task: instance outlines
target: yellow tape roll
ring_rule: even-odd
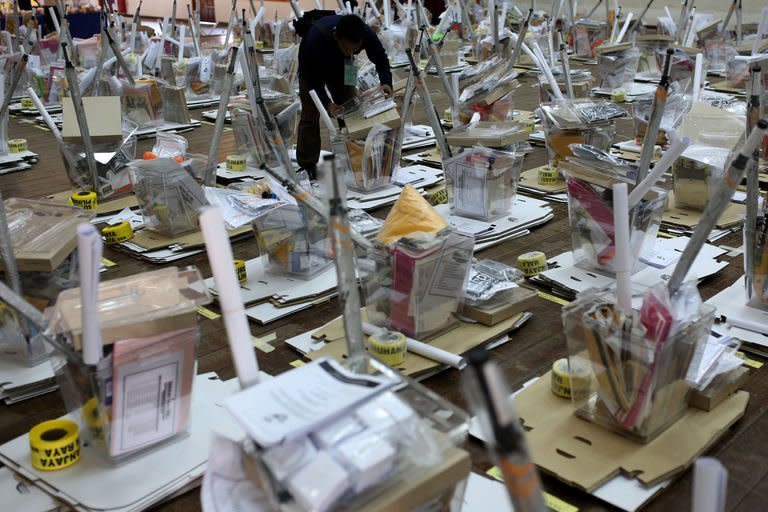
[[[240,155],[230,155],[226,157],[227,168],[231,171],[244,171],[246,168],[246,158]]]
[[[98,202],[96,193],[91,191],[82,191],[74,193],[71,197],[71,201],[74,206],[87,210],[93,210],[97,208]]]
[[[532,277],[548,269],[546,255],[540,251],[533,251],[520,255],[518,258],[518,268],[523,272],[526,277]]]
[[[35,105],[31,97],[23,97],[20,102],[23,109],[34,109]]]
[[[561,358],[553,363],[551,375],[551,391],[556,395],[561,397],[570,399],[574,394],[576,399],[582,398],[589,393],[590,385],[590,379],[589,372],[584,368],[578,368],[574,369],[569,366],[569,361],[565,358]]]
[[[385,363],[394,367],[404,363],[406,355],[406,339],[404,335],[398,332],[389,331],[381,335],[373,335],[369,337],[368,342],[370,352],[375,356]]]
[[[626,101],[626,92],[623,88],[619,88],[611,91],[611,100],[617,103],[622,103]]]
[[[123,221],[113,226],[108,226],[102,229],[102,235],[104,236],[106,244],[115,244],[127,241],[134,237],[134,233],[129,221]]]
[[[553,169],[548,166],[543,167],[539,168],[538,173],[538,181],[537,179],[539,185],[553,185],[557,183],[560,179],[557,169]]]
[[[24,152],[28,150],[27,140],[21,138],[19,139],[11,139],[7,141],[9,151],[12,153],[17,153]]]
[[[247,281],[247,273],[246,268],[245,261],[241,259],[235,259],[234,262],[235,267],[238,280],[240,284],[245,284]]]
[[[34,468],[44,471],[52,471],[62,469],[72,465],[80,459],[80,446],[78,426],[74,421],[63,419],[57,419],[41,423],[32,428],[29,435],[31,454],[31,461]]]

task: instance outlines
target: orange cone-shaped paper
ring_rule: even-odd
[[[389,245],[404,237],[408,237],[416,233],[436,233],[446,228],[448,224],[445,218],[441,216],[417,190],[410,185],[406,185],[388,215],[377,237],[377,241],[385,245]]]

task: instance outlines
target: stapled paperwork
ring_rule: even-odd
[[[20,512],[51,512],[58,509],[58,504],[48,495],[38,488],[21,480],[11,471],[6,466],[0,469],[0,493],[3,497],[3,506],[8,510]]]

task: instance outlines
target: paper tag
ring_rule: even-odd
[[[357,82],[358,68],[353,64],[344,64],[344,85],[353,87],[357,86]]]
[[[294,368],[298,368],[305,365],[306,363],[303,361],[299,359],[292,361],[289,364],[290,366]]]
[[[36,70],[40,70],[40,57],[39,55],[35,55],[29,54],[28,57],[27,68]]]
[[[656,247],[653,254],[646,258],[641,258],[641,260],[651,266],[658,268],[665,268],[676,262],[682,254],[674,250],[664,249]]]

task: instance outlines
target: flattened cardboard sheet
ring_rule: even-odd
[[[565,180],[559,179],[555,184],[538,184],[538,174],[540,169],[547,169],[550,167],[545,165],[524,171],[520,174],[519,186],[538,191],[548,194],[565,193],[567,188]]]
[[[123,209],[137,207],[138,203],[135,194],[131,194],[104,201],[99,201],[94,212],[98,215],[102,215],[110,213],[122,211]],[[77,191],[71,190],[67,190],[47,196],[45,198],[57,204],[71,206],[70,201],[70,197]]]
[[[715,443],[720,436],[744,414],[749,398],[749,393],[742,391],[737,392],[710,412],[689,408],[682,418],[648,444],[642,445],[575,416],[571,401],[555,396],[550,389],[550,372],[518,393],[515,399],[518,412],[525,426],[531,428],[526,433],[528,445],[537,466],[568,484],[591,492],[620,473],[637,474],[637,479],[646,486],[651,486],[685,470],[700,455]]]
[[[168,237],[159,233],[147,229],[143,229],[135,233],[134,238],[129,242],[133,245],[138,246],[148,251],[162,248],[172,246],[182,249],[187,249],[204,246],[204,241],[201,230],[174,237]],[[231,239],[249,233],[252,229],[250,225],[233,230],[228,231],[228,234]]]
[[[674,192],[670,190],[668,193],[668,206],[663,215],[662,220],[663,224],[669,224],[689,228],[693,228],[700,222],[703,212],[697,210],[678,208],[674,207]],[[720,229],[724,229],[741,224],[746,213],[746,206],[742,204],[730,203],[718,220],[716,227]]]
[[[429,344],[455,354],[462,354],[473,348],[494,340],[512,329],[521,317],[523,313],[519,313],[491,327],[480,324],[472,324],[461,322],[454,328],[449,331],[430,340]],[[323,357],[330,357],[341,362],[346,355],[347,349],[342,318],[339,317],[313,333],[312,338],[317,339],[323,339],[327,342],[324,347],[311,352],[306,356],[313,360]],[[441,364],[425,357],[409,352],[403,365],[397,369],[406,375],[415,376],[439,368]],[[368,320],[364,308],[361,312],[364,321]]]
[[[345,123],[347,127],[348,133],[351,138],[365,137],[370,129],[377,124],[382,124],[394,128],[400,126],[400,116],[396,108],[393,108],[369,118],[364,118],[362,110],[359,110],[344,118]]]
[[[9,198],[4,201],[7,220],[10,226],[21,223],[19,228],[14,230],[15,235],[12,235],[12,244],[17,266],[20,271],[39,271],[50,272],[57,268],[77,248],[77,227],[80,223],[89,221],[93,215],[89,212],[48,202],[17,198]],[[0,269],[4,268],[0,261]]]

